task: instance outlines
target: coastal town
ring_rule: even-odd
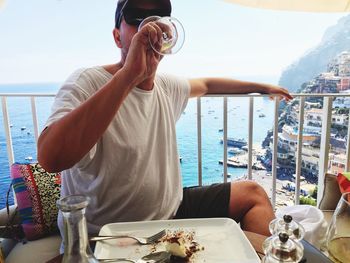
[[[280,206],[293,204],[294,199],[296,158],[298,135],[299,101],[294,100],[282,108],[282,113],[280,114],[277,153],[277,199],[278,197],[277,205]],[[301,194],[304,198],[300,201],[312,204],[316,204],[316,196],[320,155],[320,149],[323,115],[323,98],[311,97],[313,98],[306,98],[304,113],[304,125],[302,135],[302,158],[301,167],[302,171],[301,182]],[[331,122],[330,149],[328,171],[334,174],[344,171],[346,162],[346,152],[347,132],[349,120],[350,97],[338,97],[333,102]],[[321,73],[313,79],[308,82],[303,84],[299,91],[301,93],[331,93],[350,94],[350,52],[344,51],[332,60],[328,65],[327,72]],[[253,173],[253,179],[258,181],[265,189],[267,193],[271,193],[271,169],[273,144],[272,139],[272,129],[267,135],[261,146],[255,144],[253,155],[253,169],[258,170]],[[227,165],[235,167],[247,167],[248,153],[245,151],[247,143],[238,139],[229,138],[227,144],[232,147],[229,151],[237,153],[228,158]],[[222,160],[218,162],[223,164]]]

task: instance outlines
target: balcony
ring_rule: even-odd
[[[211,182],[205,175],[206,165],[208,159],[205,147],[205,141],[209,135],[205,131],[205,113],[220,122],[220,129],[216,130],[221,137],[222,144],[218,143],[222,153],[218,153],[223,163],[230,163],[228,140],[232,128],[229,124],[230,120],[230,113],[235,106],[237,101],[244,102],[247,109],[246,129],[242,132],[246,134],[247,145],[245,154],[246,169],[241,169],[242,175],[239,179],[255,180],[263,185],[269,196],[274,208],[287,205],[299,204],[301,196],[305,194],[305,177],[303,173],[313,171],[316,178],[318,177],[318,184],[317,203],[321,200],[323,194],[325,173],[332,167],[335,161],[343,161],[346,171],[349,166],[349,142],[346,143],[346,153],[339,158],[336,153],[331,153],[330,143],[331,131],[332,102],[334,98],[341,96],[350,98],[350,94],[293,94],[299,105],[298,124],[297,128],[290,130],[295,138],[292,146],[287,144],[283,152],[278,150],[279,140],[279,113],[280,101],[276,96],[273,101],[268,101],[264,97],[264,103],[269,103],[271,112],[264,111],[264,118],[269,114],[272,122],[268,132],[271,136],[269,146],[265,145],[265,150],[271,153],[270,165],[271,170],[261,173],[256,170],[257,151],[254,144],[254,134],[260,131],[258,120],[262,118],[262,108],[256,108],[256,102],[266,95],[251,94],[249,95],[216,95],[206,96],[189,102],[194,110],[192,123],[196,136],[190,138],[196,150],[197,156],[192,156],[196,161],[197,176],[192,174],[192,177],[196,176],[197,185],[207,184]],[[2,121],[4,129],[4,138],[6,142],[6,147],[8,163],[3,165],[9,167],[19,159],[15,153],[13,141],[13,126],[11,122],[12,112],[16,111],[15,117],[31,111],[31,124],[23,127],[15,126],[24,133],[33,137],[34,141],[31,145],[35,147],[40,132],[49,113],[51,104],[55,95],[50,93],[40,94],[0,94],[2,107]],[[309,165],[313,161],[311,155],[315,150],[310,150],[311,144],[303,143],[304,131],[304,114],[305,102],[308,97],[320,97],[323,101],[323,109],[322,114],[324,122],[321,129],[319,153],[316,154],[318,160],[318,172]],[[296,170],[293,176],[293,188],[283,189],[287,182],[282,182],[284,175],[277,174],[291,166]],[[216,171],[222,182],[237,180],[230,175],[228,165],[221,165],[222,171]],[[207,105],[212,98],[219,105],[221,117],[213,116],[215,111],[207,109]],[[15,109],[11,105],[12,99],[18,99],[30,108]],[[187,162],[186,151],[180,144],[180,154],[184,156],[183,162]],[[33,161],[37,160],[34,155],[26,161]],[[42,109],[44,104],[47,112],[41,112],[38,108]],[[326,213],[326,217],[329,221],[331,213]],[[180,124],[179,130],[188,123]],[[9,170],[8,175],[0,180],[9,179]],[[186,107],[184,115],[189,115]],[[59,238],[54,242],[60,242]],[[292,155],[288,149],[293,151]],[[0,141],[4,147],[4,142]],[[234,122],[233,126],[238,124]]]
[[[293,153],[295,159],[288,162],[295,167],[295,193],[292,195],[294,199],[293,202],[278,202],[277,192],[278,178],[278,168],[283,165],[279,163],[277,148],[278,144],[278,111],[280,102],[277,96],[272,103],[271,111],[272,121],[272,141],[270,145],[267,149],[271,152],[271,167],[270,176],[265,176],[264,179],[258,177],[258,181],[263,183],[270,197],[273,206],[293,204],[299,204],[299,197],[301,192],[300,179],[302,175],[303,168],[302,164],[303,158],[303,152],[306,148],[302,146],[303,136],[306,136],[304,126],[304,114],[305,102],[307,98],[319,98],[323,99],[322,119],[326,121],[322,123],[320,141],[318,180],[318,191],[317,200],[319,201],[323,194],[324,184],[323,186],[324,174],[328,171],[329,165],[332,109],[332,103],[333,99],[341,97],[350,97],[350,94],[335,94],[294,94],[295,100],[298,100],[298,126],[291,130],[296,140],[293,149],[297,150]],[[222,137],[223,143],[221,159],[224,164],[229,162],[227,141],[229,133],[228,122],[229,124],[229,113],[228,104],[234,106],[234,99],[247,100],[246,106],[248,110],[247,121],[248,126],[245,132],[247,134],[246,171],[242,171],[245,178],[251,180],[257,177],[253,171],[254,165],[253,160],[255,160],[253,145],[253,135],[257,132],[256,127],[256,118],[254,119],[254,115],[260,115],[261,108],[254,110],[255,102],[260,97],[268,97],[264,95],[251,94],[249,95],[231,95],[219,96],[213,95],[200,98],[195,102],[196,120],[196,138],[192,140],[196,140],[197,156],[192,158],[197,159],[197,184],[200,185],[209,183],[203,181],[203,169],[205,169],[206,156],[203,150],[203,142],[206,138],[203,135],[203,110],[209,98],[215,98],[218,103],[222,103],[221,115],[222,121]],[[11,123],[9,111],[8,101],[14,98],[20,98],[27,101],[30,105],[32,116],[32,124],[35,142],[37,141],[41,127],[39,128],[39,119],[42,126],[49,113],[50,103],[55,95],[50,93],[34,94],[19,94],[0,94],[2,106],[3,122],[8,161],[9,166],[16,161],[16,157],[13,148],[11,129]],[[346,144],[346,152],[343,157],[345,170],[348,170],[349,164],[349,141]],[[216,171],[223,175],[222,181],[227,182],[230,176],[227,165],[222,165],[222,172]],[[47,111],[46,115],[42,112],[37,112],[37,106],[38,102],[47,104]],[[331,156],[332,161],[336,159],[337,154],[332,153]],[[28,156],[28,161],[37,159],[33,156]],[[185,153],[181,151],[181,144],[180,147],[180,155]],[[282,130],[292,129],[289,127]],[[209,109],[208,114],[212,113]]]

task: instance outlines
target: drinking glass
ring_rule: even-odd
[[[150,40],[150,44],[153,50],[161,55],[175,54],[181,49],[184,43],[185,37],[185,33],[184,28],[180,21],[176,18],[167,16],[163,17],[157,16],[151,16],[144,19],[139,26],[138,31],[145,25],[150,22],[154,22],[161,28],[162,32],[162,38],[159,43],[154,43]]]
[[[329,257],[333,262],[340,263],[346,263],[350,262],[350,192],[348,192],[343,194],[339,201],[327,231],[326,238],[326,242],[327,250]]]

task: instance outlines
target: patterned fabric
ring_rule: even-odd
[[[342,193],[349,192],[350,192],[350,172],[342,172],[344,173],[339,173],[337,177],[337,182],[338,180],[339,187]]]
[[[61,178],[60,173],[47,173],[38,163],[28,164],[20,164],[16,163],[11,166],[11,176],[14,190],[16,197],[19,215],[21,219],[23,230],[28,240],[34,240],[55,232],[57,232],[57,221],[58,209],[55,202],[60,198]]]

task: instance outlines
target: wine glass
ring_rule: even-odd
[[[184,43],[185,37],[185,33],[184,28],[179,20],[173,17],[165,16],[166,17],[155,16],[151,16],[144,19],[139,26],[138,31],[145,25],[150,22],[154,22],[161,28],[162,32],[162,38],[159,43],[154,43],[150,40],[150,44],[153,50],[161,55],[175,54],[181,49]]]
[[[339,201],[327,231],[326,238],[326,242],[327,250],[329,257],[333,262],[340,263],[346,263],[350,262],[350,200],[350,192],[348,192],[343,194]]]

